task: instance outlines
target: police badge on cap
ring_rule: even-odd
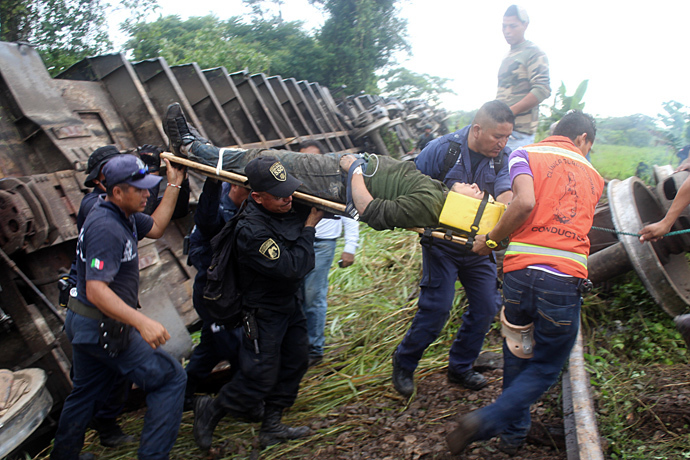
[[[245,166],[245,172],[252,190],[256,192],[266,192],[276,197],[284,198],[293,194],[302,183],[287,172],[282,164],[275,157],[263,156],[254,159]]]

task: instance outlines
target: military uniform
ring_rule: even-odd
[[[496,99],[502,101],[511,106],[524,98],[527,94],[532,93],[540,103],[549,97],[551,93],[548,58],[542,50],[529,40],[525,41],[512,47],[509,53],[502,62],[498,74],[498,87]],[[538,105],[527,111],[516,115],[513,135],[509,141],[508,146],[512,150],[534,141],[534,137],[538,127],[539,107]]]

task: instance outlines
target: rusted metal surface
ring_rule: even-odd
[[[195,113],[204,119],[203,130],[215,145],[224,146],[240,145],[239,137],[222,108],[209,83],[197,64],[193,63],[170,67],[173,73]]]
[[[74,257],[77,236],[76,219],[81,200],[88,191],[83,185],[88,157],[98,146],[114,145],[121,151],[134,151],[140,144],[168,145],[161,118],[171,102],[180,102],[190,122],[216,145],[228,147],[298,149],[300,143],[307,139],[321,140],[329,151],[387,153],[379,131],[387,129],[387,122],[355,138],[353,129],[379,120],[387,105],[396,116],[391,128],[401,141],[416,129],[406,124],[406,104],[390,102],[378,97],[356,97],[351,112],[340,111],[344,99],[335,100],[329,90],[318,83],[240,71],[231,73],[223,67],[201,70],[196,63],[169,66],[163,57],[132,63],[119,53],[88,57],[51,79],[37,52],[31,46],[0,42],[0,245],[27,278],[13,276],[3,262],[0,267],[2,295],[0,301],[3,328],[0,339],[4,352],[0,366],[9,367],[31,363],[48,371],[48,387],[58,411],[71,388],[69,377],[70,344],[62,332],[60,322],[42,305],[41,296],[57,305],[57,279],[68,270]],[[182,253],[183,239],[192,226],[191,217],[171,223],[162,238],[155,241],[143,240],[140,245],[141,299],[144,311],[164,322],[173,336],[171,352],[179,358],[188,354],[190,345],[186,328],[199,320],[190,300],[195,272]],[[192,172],[192,198],[198,199],[203,178]],[[414,124],[424,120],[417,109]],[[30,287],[40,289],[32,294]]]
[[[265,137],[252,116],[244,99],[240,97],[237,89],[227,70],[223,67],[203,70],[204,75],[228,120],[232,120],[232,124],[238,136],[237,141],[239,147],[245,147],[250,144],[258,146],[267,146]]]
[[[35,431],[49,412],[53,402],[49,392],[46,388],[47,375],[43,370],[34,368],[17,371],[13,373],[13,378],[16,382],[23,381],[26,386],[21,396],[0,419],[0,458],[4,458],[22,443],[31,433]]]
[[[114,139],[116,145],[122,150],[139,145],[138,139],[146,139],[148,144],[164,145],[168,142],[162,128],[158,111],[147,94],[143,84],[139,79],[131,63],[126,60],[122,54],[113,54],[86,58],[60,74],[57,79],[97,82],[105,90],[111,105],[119,115],[118,122],[125,122],[120,131],[123,137]],[[109,142],[98,142],[94,149],[101,145]],[[100,112],[101,107],[94,107],[95,111]],[[120,144],[127,138],[127,144]]]
[[[276,121],[263,100],[249,74],[244,72],[236,72],[229,75],[240,98],[244,99],[245,105],[249,111],[250,115],[254,120],[259,130],[267,140],[277,140],[281,141],[283,145],[287,144],[286,136],[280,129]]]

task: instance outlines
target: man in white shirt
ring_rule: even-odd
[[[325,340],[325,328],[327,308],[328,280],[328,274],[334,257],[336,246],[336,241],[343,233],[344,227],[345,245],[339,261],[339,267],[344,268],[353,264],[359,238],[359,224],[352,219],[338,216],[332,219],[322,219],[317,225],[314,245],[315,257],[315,268],[305,277],[303,289],[304,297],[303,309],[306,317],[309,340],[309,367],[317,364],[323,359]],[[306,141],[301,144],[300,152],[304,153],[321,154],[325,152],[318,141]]]

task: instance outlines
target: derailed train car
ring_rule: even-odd
[[[88,156],[97,148],[110,143],[125,152],[144,144],[167,145],[160,118],[169,104],[178,101],[199,131],[216,145],[246,148],[281,148],[297,150],[300,142],[310,138],[321,141],[329,151],[366,151],[389,154],[379,132],[390,129],[397,143],[393,154],[402,155],[409,150],[425,124],[432,123],[440,134],[445,132],[445,114],[417,100],[407,105],[375,96],[348,96],[336,102],[327,88],[313,82],[242,72],[231,73],[224,67],[202,70],[194,63],[169,67],[163,58],[131,63],[121,53],[86,58],[52,79],[34,48],[27,44],[0,42],[0,257],[0,369],[41,368],[47,373],[47,388],[53,400],[50,412],[56,416],[71,388],[70,373],[70,345],[62,331],[64,313],[58,306],[58,278],[68,271],[76,250],[76,216],[83,196],[89,191],[83,185]],[[140,242],[140,302],[145,313],[166,325],[173,339],[165,346],[177,359],[190,354],[191,343],[187,329],[198,321],[190,300],[194,271],[182,253],[183,239],[193,223],[190,216],[172,222],[162,239]],[[202,176],[192,179],[192,202],[199,196]]]

